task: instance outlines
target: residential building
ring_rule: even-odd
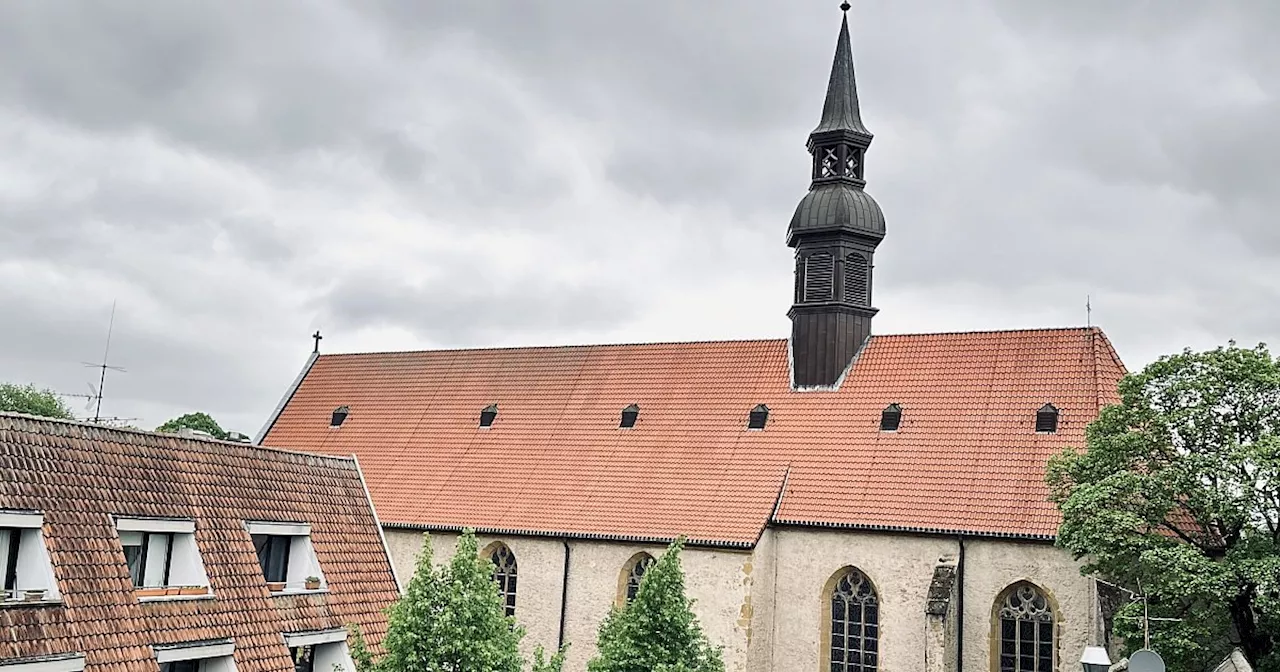
[[[0,413],[0,568],[5,572],[0,602],[0,672],[180,672],[353,671],[346,627],[355,624],[376,648],[386,630],[385,608],[398,597],[395,575],[355,458],[300,453],[236,443]]]

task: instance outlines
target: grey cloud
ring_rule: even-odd
[[[605,286],[579,286],[533,277],[499,285],[480,269],[456,266],[438,275],[438,280],[416,285],[388,273],[364,272],[342,278],[321,300],[321,313],[343,329],[385,326],[408,326],[434,343],[451,346],[473,345],[509,339],[513,331],[528,336],[602,327],[624,320],[634,313],[633,297],[627,292]]]
[[[775,3],[534,0],[516,4],[437,2],[123,0],[106,4],[47,0],[0,4],[0,277],[46,284],[44,295],[14,284],[0,291],[0,308],[23,321],[0,350],[4,376],[78,389],[84,373],[76,362],[98,351],[109,298],[121,297],[119,415],[168,416],[200,407],[249,431],[271,408],[309,347],[305,335],[323,325],[327,345],[354,350],[388,347],[379,328],[410,334],[411,346],[529,343],[622,334],[635,322],[670,326],[670,334],[758,335],[785,311],[790,278],[782,232],[808,181],[804,139],[819,115],[839,17],[834,2]],[[890,231],[877,257],[877,290],[889,318],[895,291],[929,298],[924,313],[959,297],[976,302],[975,326],[987,315],[1065,315],[1079,322],[1086,292],[1131,366],[1160,351],[1277,331],[1280,319],[1254,307],[1274,303],[1276,179],[1280,4],[1263,2],[1037,3],[1003,0],[947,2],[861,3],[851,14],[864,119],[876,136],[868,161],[869,192],[884,206]],[[708,327],[697,314],[671,316],[656,298],[694,288],[749,283],[776,274],[778,302]],[[478,271],[501,261],[501,245],[478,244],[485,237],[534,244],[543,258],[516,276]],[[450,260],[437,237],[475,242],[483,258]]]

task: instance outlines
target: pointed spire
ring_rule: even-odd
[[[840,7],[845,13],[839,35],[821,120],[811,135],[845,131],[865,137],[869,141],[872,135],[865,127],[860,117],[847,15],[850,5],[845,1]]]

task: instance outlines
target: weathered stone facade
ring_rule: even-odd
[[[726,669],[732,672],[824,671],[831,582],[843,568],[856,567],[872,582],[880,599],[879,669],[888,672],[943,671],[988,672],[995,671],[997,600],[1009,586],[1025,580],[1041,588],[1051,601],[1057,625],[1057,670],[1076,670],[1081,652],[1101,631],[1094,587],[1067,553],[1047,543],[975,538],[955,537],[770,527],[751,551],[689,547],[683,557],[688,589],[703,627],[713,643],[723,646]],[[664,547],[619,542],[512,536],[481,536],[481,549],[501,540],[518,558],[519,576],[516,615],[528,632],[523,645],[527,656],[538,643],[551,650],[561,641],[561,604],[567,605],[563,615],[563,640],[572,644],[565,669],[580,672],[595,653],[596,629],[617,600],[629,560],[642,551],[659,557]],[[409,580],[422,540],[421,531],[386,529],[387,543],[402,582]],[[452,556],[457,534],[431,534],[436,562],[445,562]],[[564,591],[566,542],[570,551],[566,601]],[[963,656],[964,668],[957,668],[957,656]]]

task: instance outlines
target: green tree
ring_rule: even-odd
[[[38,389],[33,385],[20,385],[8,383],[0,383],[0,411],[22,413],[38,416],[69,420],[74,418],[71,411],[57,394],[47,389]]]
[[[350,655],[355,667],[355,672],[373,672],[377,670],[372,654],[368,647],[361,630],[357,624],[350,622],[347,626],[350,645]]]
[[[1063,518],[1057,543],[1088,561],[1083,570],[1147,595],[1151,616],[1182,620],[1152,622],[1152,642],[1173,669],[1207,669],[1237,644],[1261,671],[1280,671],[1280,365],[1263,345],[1243,350],[1231,342],[1227,348],[1165,356],[1119,383],[1121,403],[1105,408],[1087,430],[1087,453],[1068,449],[1051,460],[1047,478]],[[1141,603],[1134,601],[1122,607],[1114,628],[1136,648],[1141,641]]]
[[[724,672],[721,648],[711,646],[692,612],[693,601],[686,596],[680,557],[683,543],[682,539],[673,542],[664,554],[644,575],[634,600],[622,608],[613,610],[600,627],[598,639],[598,656],[588,663],[588,672]]]
[[[155,429],[159,432],[177,433],[183,427],[205,432],[218,439],[226,439],[228,435],[212,417],[202,412],[193,412],[169,420]]]
[[[400,600],[390,607],[388,629],[383,645],[387,652],[378,666],[386,672],[518,672],[523,668],[517,645],[524,633],[514,620],[506,616],[490,562],[479,557],[475,535],[469,529],[460,537],[452,561],[444,567],[434,565],[429,536],[424,534],[423,550],[418,558],[415,573]]]

